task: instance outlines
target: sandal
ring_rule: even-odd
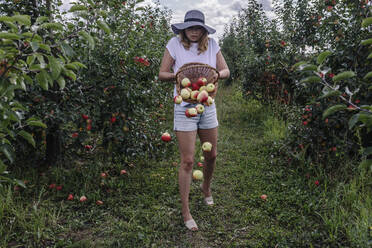
[[[195,219],[191,219],[189,220],[184,222],[185,226],[190,230],[193,231],[197,231],[198,229],[198,227],[195,221],[193,220]]]
[[[205,204],[209,206],[213,206],[214,204],[213,197],[211,196],[207,197],[205,197],[204,200]],[[202,183],[200,186],[201,191],[204,193],[202,186]]]

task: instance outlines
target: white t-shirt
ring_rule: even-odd
[[[216,56],[220,49],[219,45],[217,43],[213,38],[209,38],[208,49],[204,52],[198,55],[199,51],[198,50],[198,43],[191,43],[190,49],[186,50],[180,41],[180,37],[172,37],[169,41],[166,47],[169,52],[171,56],[175,61],[173,68],[174,73],[177,73],[178,69],[183,65],[187,63],[192,63],[194,62],[207,64],[215,68],[216,68]],[[177,94],[176,86],[174,89],[174,96],[178,95]],[[187,105],[187,102],[182,102],[181,105]]]

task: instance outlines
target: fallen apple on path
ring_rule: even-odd
[[[124,170],[124,169],[120,171],[120,175],[123,175],[127,173],[126,170]]]
[[[166,133],[163,133],[161,137],[162,141],[167,142],[171,141],[171,136],[168,132],[164,132]]]
[[[202,150],[206,152],[210,152],[212,149],[212,144],[209,142],[204,142],[202,145]]]
[[[87,197],[85,196],[81,196],[79,201],[81,202],[85,202],[87,199]]]
[[[203,172],[199,170],[194,170],[193,174],[193,178],[197,180],[201,180],[203,177]]]
[[[71,201],[71,200],[75,199],[74,198],[73,194],[69,194],[67,198],[67,200]]]
[[[266,200],[267,199],[267,195],[265,194],[261,195],[260,197],[262,200]]]

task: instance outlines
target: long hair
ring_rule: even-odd
[[[198,42],[198,55],[204,52],[208,49],[208,39],[209,41],[208,33],[205,29],[204,32]],[[179,34],[180,38],[181,38],[181,42],[186,50],[189,50],[191,45],[191,41],[187,38],[185,31],[186,30],[182,30]]]

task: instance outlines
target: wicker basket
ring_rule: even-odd
[[[176,84],[177,94],[180,95],[180,92],[182,88],[181,82],[186,76],[193,83],[197,81],[200,77],[204,77],[207,79],[207,83],[214,83],[216,87],[215,91],[211,93],[209,93],[209,97],[210,96],[214,99],[216,95],[218,84],[219,72],[214,68],[206,64],[200,63],[187,63],[182,66],[178,71],[176,75]],[[197,100],[188,99],[183,101],[187,102],[192,103],[197,103]]]

